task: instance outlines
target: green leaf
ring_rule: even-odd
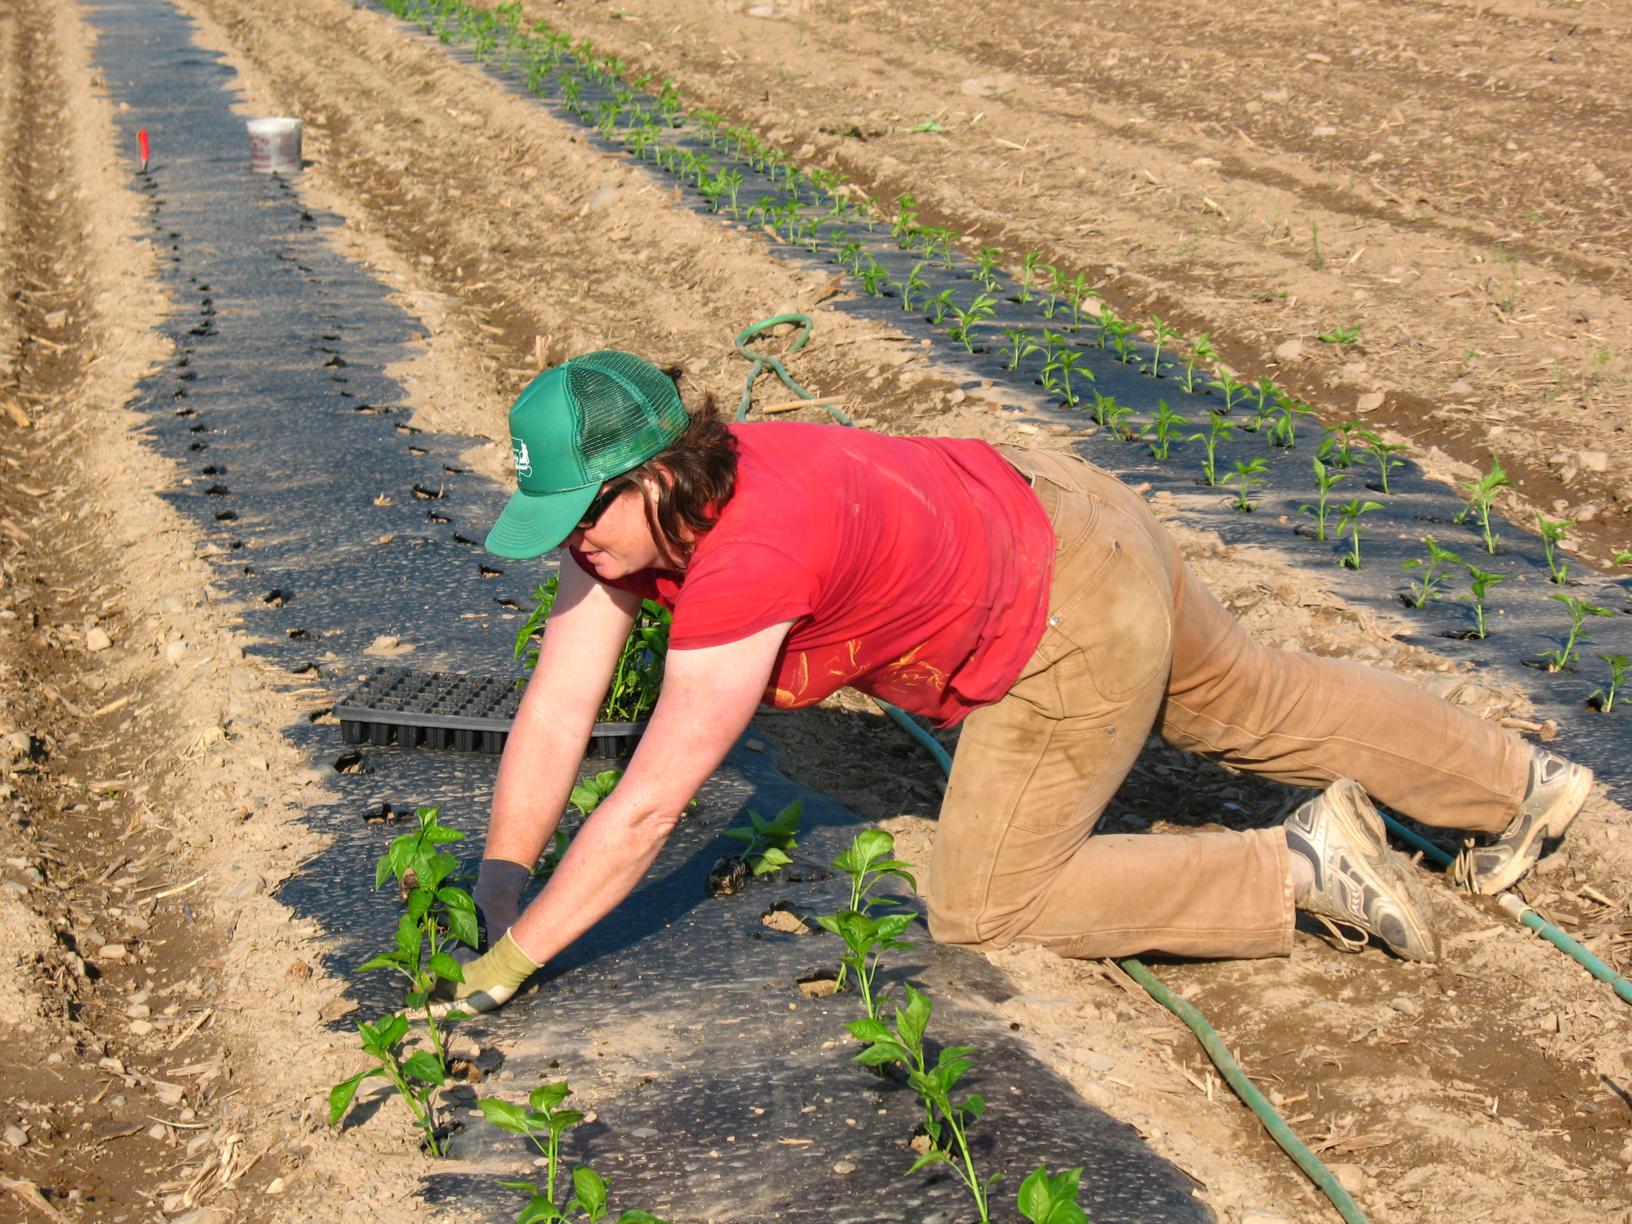
[[[382,1047],[387,1051],[394,1049],[407,1034],[409,1026],[408,1019],[400,1014],[394,1014],[380,1022],[375,1030]]]
[[[399,921],[396,936],[397,951],[406,958],[409,964],[417,963],[420,947],[421,937],[417,919],[410,914],[404,914]]]
[[[329,1113],[329,1125],[334,1126],[344,1117],[363,1081],[367,1079],[385,1074],[384,1068],[377,1066],[353,1076],[333,1087],[330,1091],[328,1099]]]
[[[529,1102],[532,1107],[544,1113],[549,1113],[561,1105],[571,1091],[566,1082],[542,1084],[529,1094]]]
[[[528,1135],[533,1128],[529,1125],[528,1113],[520,1107],[499,1099],[488,1098],[477,1100],[476,1104],[488,1123],[511,1134]],[[515,1188],[532,1190],[531,1183],[504,1183]]]
[[[575,1192],[575,1200],[589,1215],[592,1222],[598,1220],[606,1211],[607,1188],[605,1180],[587,1166],[574,1167],[572,1174]]]
[[[973,1120],[977,1120],[983,1116],[986,1108],[986,1103],[983,1096],[973,1092],[963,1101],[962,1108]]]
[[[886,1024],[875,1019],[863,1019],[847,1023],[846,1027],[848,1032],[857,1039],[868,1043],[895,1040],[895,1035]]]
[[[359,966],[356,971],[360,973],[383,968],[395,968],[401,966],[401,959],[400,954],[394,952],[379,955]]]
[[[402,1071],[405,1077],[412,1078],[431,1085],[439,1085],[445,1082],[445,1074],[441,1062],[433,1052],[420,1049],[402,1063]]]
[[[557,1221],[562,1221],[567,1218],[543,1195],[535,1193],[533,1197],[518,1216],[514,1224],[553,1224]]]
[[[950,1163],[950,1158],[944,1150],[938,1147],[933,1147],[928,1151],[920,1156],[907,1171],[907,1175],[917,1172],[924,1168],[934,1164],[945,1162]]]
[[[629,1209],[618,1215],[617,1224],[667,1224],[667,1222],[648,1212],[640,1209]]]
[[[898,935],[902,932],[916,920],[917,914],[910,912],[898,912],[884,915],[877,920],[877,932],[880,938],[891,939]]]
[[[480,931],[474,911],[451,910],[446,913],[447,929],[454,939],[472,948],[477,947],[480,937]]]
[[[462,983],[464,979],[462,967],[451,955],[443,952],[438,952],[431,957],[430,968],[438,977],[451,982]]]
[[[915,1049],[921,1047],[923,1034],[932,1013],[933,1005],[928,996],[916,990],[909,983],[906,987],[908,998],[907,1008],[897,1010],[897,1031],[902,1041]]]
[[[581,1111],[564,1109],[554,1111],[548,1115],[546,1125],[552,1134],[559,1135],[571,1127],[580,1123],[585,1115]]]
[[[504,1187],[537,1195],[538,1189],[535,1183],[517,1180],[501,1180],[497,1183]]]
[[[766,849],[760,857],[756,859],[752,865],[754,876],[768,874],[788,865],[792,862],[791,858],[782,850],[774,845]]]
[[[436,899],[450,911],[466,911],[474,913],[475,905],[471,895],[462,888],[449,886],[437,889]]]
[[[910,1066],[912,1061],[908,1051],[901,1045],[892,1040],[875,1043],[854,1057],[853,1061],[864,1066],[883,1066],[898,1062]]]

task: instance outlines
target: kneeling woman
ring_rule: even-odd
[[[1390,849],[1368,794],[1418,821],[1492,835],[1467,853],[1462,874],[1485,893],[1511,886],[1577,815],[1592,775],[1396,678],[1360,665],[1263,647],[1198,582],[1140,496],[1085,460],[962,439],[889,437],[837,426],[776,422],[724,425],[710,408],[688,415],[670,376],[633,355],[606,350],[574,359],[535,378],[509,414],[519,486],[486,543],[501,557],[532,558],[565,544],[557,603],[501,762],[476,896],[494,946],[465,968],[464,1009],[493,1008],[631,893],[683,811],[764,702],[786,709],[809,706],[847,685],[962,732],[937,831],[928,898],[934,938],[982,948],[1027,941],[1075,958],[1160,953],[1209,958],[1289,955],[1296,908],[1377,938],[1400,957],[1431,961],[1439,946],[1407,861]],[[1249,831],[1094,836],[1095,826],[1152,730],[1169,742],[1286,783],[1325,789],[1279,826]],[[540,896],[519,913],[520,893],[564,809],[616,659],[643,597],[674,610],[663,689],[647,730],[616,790],[587,820]]]

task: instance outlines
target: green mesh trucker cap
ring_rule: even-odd
[[[521,393],[508,415],[518,487],[486,538],[485,549],[499,556],[518,559],[536,557],[558,546],[574,530],[604,482],[632,470],[665,449],[690,423],[672,379],[652,364],[627,352],[603,350],[576,357],[537,376]]]

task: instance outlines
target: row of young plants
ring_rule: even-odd
[[[444,1156],[451,1126],[438,1109],[438,1093],[450,1081],[449,1028],[468,1016],[435,1006],[464,975],[452,946],[477,947],[476,909],[468,893],[454,882],[459,860],[445,848],[464,836],[440,823],[438,808],[419,808],[414,829],[394,839],[376,864],[375,890],[393,881],[403,905],[393,947],[362,964],[357,972],[388,970],[403,980],[402,1007],[374,1021],[358,1022],[361,1046],[371,1065],[335,1085],[328,1096],[329,1124],[337,1127],[352,1109],[361,1088],[376,1077],[388,1081],[411,1114],[426,1153]],[[991,1219],[990,1192],[999,1175],[981,1176],[974,1160],[967,1129],[985,1114],[980,1094],[957,1095],[958,1084],[973,1067],[971,1046],[942,1047],[931,1064],[925,1037],[934,1006],[926,994],[905,983],[903,1004],[878,979],[884,954],[912,946],[900,936],[918,917],[876,890],[889,879],[916,888],[909,864],[894,858],[891,834],[868,828],[832,864],[851,884],[846,906],[815,921],[844,941],[836,989],[843,989],[848,975],[866,1013],[846,1028],[864,1047],[854,1060],[879,1072],[895,1069],[919,1096],[923,1109],[923,1148],[908,1173],[945,1163],[969,1190],[983,1224]],[[528,1195],[516,1224],[543,1224],[581,1219],[593,1224],[608,1217],[608,1183],[587,1164],[562,1177],[561,1138],[584,1114],[564,1106],[571,1089],[564,1081],[535,1087],[524,1105],[487,1097],[475,1102],[487,1123],[533,1142],[546,1166],[543,1183],[516,1180],[499,1183]],[[744,845],[739,858],[753,877],[771,876],[793,862],[802,807],[797,801],[769,819],[749,811],[749,824],[726,833]],[[1082,1169],[1051,1175],[1041,1164],[1020,1184],[1016,1208],[1032,1224],[1078,1224],[1088,1219],[1076,1202]],[[585,817],[611,793],[621,774],[610,769],[575,787],[570,802]],[[545,875],[559,862],[568,836],[562,832],[534,870]],[[648,1210],[630,1208],[617,1215],[617,1224],[665,1224]],[[424,1041],[411,1040],[411,1019],[423,1023]],[[884,1019],[885,1005],[893,1003],[893,1019]]]
[[[439,823],[439,809],[427,806],[416,811],[416,828],[394,839],[376,864],[375,891],[394,880],[403,906],[392,948],[361,964],[358,973],[386,969],[403,980],[402,1006],[376,1020],[357,1023],[361,1046],[371,1065],[333,1086],[328,1099],[328,1124],[338,1126],[353,1108],[360,1089],[371,1079],[385,1078],[409,1110],[427,1154],[443,1157],[452,1125],[439,1111],[439,1093],[450,1080],[449,1029],[468,1014],[437,1007],[463,979],[462,966],[451,950],[457,943],[474,950],[479,940],[475,904],[467,891],[454,882],[460,862],[443,847],[463,839],[463,834]],[[499,1183],[529,1195],[516,1224],[542,1224],[579,1219],[594,1224],[609,1217],[607,1181],[585,1164],[570,1171],[571,1191],[558,1198],[560,1136],[584,1115],[561,1107],[570,1090],[565,1083],[546,1083],[533,1090],[525,1107],[493,1098],[475,1102],[489,1124],[532,1140],[546,1161],[546,1181],[542,1188],[532,1182],[506,1181]],[[666,1224],[658,1217],[640,1208],[619,1213],[616,1224]],[[411,1020],[423,1023],[424,1042],[411,1039]]]
[[[567,111],[631,153],[688,183],[711,210],[769,230],[780,239],[846,266],[868,294],[899,298],[903,312],[917,311],[971,353],[976,352],[976,328],[995,317],[1001,300],[1035,306],[1043,318],[1075,333],[1087,324],[1095,327],[1095,347],[1109,349],[1157,379],[1173,375],[1188,393],[1219,384],[1239,388],[1227,373],[1203,371],[1218,355],[1205,334],[1188,345],[1183,363],[1173,361],[1178,332],[1158,316],[1144,323],[1120,319],[1103,301],[1085,272],[1047,263],[1041,252],[1029,251],[1006,281],[999,273],[1002,252],[982,246],[971,261],[961,258],[957,231],[921,222],[917,200],[903,193],[889,206],[868,196],[842,174],[819,167],[805,167],[751,130],[706,109],[685,110],[673,81],[641,72],[542,21],[526,27],[518,2],[487,8],[460,0],[379,0],[387,10],[444,41],[468,45],[476,59],[519,74],[531,93],[557,98]],[[1081,358],[1061,351],[1044,361],[1044,386],[1063,381],[1067,403],[1073,406],[1070,364]],[[904,270],[887,266],[872,247],[872,235],[886,231],[914,261]],[[956,273],[972,287],[967,298],[950,288],[930,293],[929,268]],[[1005,332],[1016,349],[1015,365],[1031,353],[1053,348],[1047,328],[1039,340]]]
[[[815,916],[815,922],[843,942],[834,991],[854,990],[864,1015],[846,1024],[847,1033],[864,1047],[852,1060],[881,1074],[897,1074],[917,1094],[922,1114],[914,1145],[917,1155],[905,1174],[945,1165],[968,1191],[982,1224],[991,1222],[992,1189],[1001,1174],[981,1175],[969,1137],[969,1128],[986,1114],[986,1101],[980,1093],[959,1093],[959,1084],[974,1067],[972,1046],[936,1046],[925,1038],[934,1009],[928,994],[903,981],[904,1001],[879,977],[885,955],[913,946],[903,936],[919,916],[879,887],[893,880],[917,892],[910,864],[895,857],[893,835],[871,827],[860,832],[830,866],[849,882],[848,903],[834,912]],[[1077,1203],[1082,1167],[1051,1175],[1042,1163],[1020,1183],[1015,1208],[1032,1224],[1085,1224],[1089,1217]],[[768,820],[750,811],[750,825],[727,831],[727,836],[745,842],[743,862],[755,878],[773,874],[794,861],[801,805],[796,801]]]

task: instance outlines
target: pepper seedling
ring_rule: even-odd
[[[1378,464],[1379,474],[1379,488],[1382,493],[1389,494],[1388,474],[1391,469],[1403,466],[1405,461],[1394,458],[1395,454],[1409,449],[1408,445],[1387,443],[1372,431],[1365,431],[1363,449],[1375,459]]]
[[[1361,567],[1360,549],[1361,519],[1364,514],[1382,508],[1380,503],[1355,498],[1340,508],[1337,526],[1337,533],[1340,537],[1347,529],[1351,535],[1351,551],[1340,561],[1343,566],[1358,571]]]
[[[939,326],[942,322],[947,312],[953,309],[954,289],[948,288],[928,298],[924,304],[927,319],[932,325]]]
[[[998,281],[995,270],[1001,257],[1000,252],[993,248],[983,247],[976,254],[977,266],[973,276],[986,292],[991,293],[997,291]]]
[[[1216,359],[1217,351],[1211,343],[1207,333],[1202,333],[1195,341],[1186,357],[1183,376],[1179,383],[1186,394],[1195,392],[1196,384],[1196,370],[1198,363]]]
[[[1275,410],[1277,418],[1271,427],[1269,434],[1271,444],[1278,447],[1291,448],[1295,445],[1295,431],[1297,418],[1314,415],[1314,408],[1278,390],[1275,399]]]
[[[1317,492],[1317,502],[1300,506],[1300,513],[1307,514],[1315,519],[1316,539],[1322,542],[1327,541],[1327,523],[1329,494],[1336,484],[1346,478],[1344,473],[1331,472],[1321,458],[1316,457],[1313,461]]]
[[[961,342],[969,353],[974,353],[972,333],[974,326],[994,316],[996,301],[990,295],[982,293],[977,295],[966,308],[951,307],[956,321],[949,331],[950,337]]]
[[[1219,441],[1230,439],[1234,427],[1226,420],[1223,412],[1215,411],[1210,414],[1209,430],[1189,435],[1188,440],[1193,441],[1199,440],[1203,442],[1205,450],[1202,468],[1205,484],[1209,487],[1217,487],[1216,460],[1216,447]]]
[[[1459,555],[1438,545],[1433,536],[1426,534],[1423,538],[1430,552],[1426,559],[1414,558],[1401,563],[1401,569],[1423,569],[1421,577],[1412,581],[1409,589],[1411,607],[1423,608],[1428,601],[1442,599],[1449,581],[1449,566],[1465,564]]]
[[[1494,555],[1498,538],[1491,525],[1490,514],[1498,490],[1509,485],[1507,474],[1493,454],[1489,471],[1463,488],[1467,498],[1466,504],[1453,521],[1463,523],[1472,515],[1478,523],[1488,553]]]
[[[1470,604],[1474,612],[1476,625],[1475,636],[1481,640],[1487,637],[1487,629],[1485,615],[1485,598],[1491,588],[1503,581],[1503,575],[1497,572],[1485,571],[1470,563],[1465,562],[1470,578]]]
[[[1057,374],[1059,381],[1058,385],[1066,407],[1075,409],[1081,402],[1081,397],[1073,389],[1071,383],[1072,375],[1083,355],[1080,351],[1066,346],[1055,351],[1044,367],[1043,374],[1046,381]],[[1095,379],[1090,367],[1083,367],[1080,372],[1091,382]]]
[[[1222,483],[1227,486],[1233,481],[1237,484],[1237,491],[1232,503],[1235,510],[1245,513],[1254,510],[1254,504],[1250,499],[1250,491],[1264,480],[1260,474],[1267,470],[1267,462],[1261,457],[1255,457],[1246,461],[1237,461],[1232,472],[1224,478]]]
[[[1152,316],[1147,325],[1152,334],[1152,357],[1149,371],[1153,377],[1160,378],[1160,358],[1163,346],[1166,341],[1177,337],[1178,331],[1158,316]]]
[[[1555,546],[1564,540],[1568,528],[1574,525],[1574,519],[1549,520],[1538,510],[1536,516],[1539,531],[1543,542],[1545,559],[1549,569],[1550,581],[1556,584],[1563,585],[1567,583],[1568,564],[1557,558]]]
[[[1571,627],[1563,646],[1543,653],[1541,661],[1548,671],[1555,673],[1565,670],[1579,657],[1579,645],[1589,638],[1583,624],[1588,616],[1608,617],[1613,615],[1609,610],[1589,603],[1577,596],[1557,592],[1551,598],[1565,605],[1571,616]]]
[[[1618,690],[1632,665],[1632,658],[1621,654],[1608,654],[1600,652],[1595,655],[1610,667],[1611,678],[1607,688],[1601,688],[1594,691],[1589,700],[1597,702],[1597,707],[1603,714],[1612,712]]]
[[[1237,380],[1227,371],[1220,371],[1215,379],[1207,385],[1212,388],[1221,391],[1225,396],[1224,406],[1221,411],[1226,414],[1230,413],[1238,399],[1242,399],[1251,388]]]
[[[1168,458],[1175,429],[1188,423],[1186,418],[1172,411],[1165,399],[1159,399],[1157,412],[1147,427],[1142,431],[1141,436],[1152,436],[1153,440],[1150,447],[1150,455],[1160,461],[1164,461]]]
[[[660,694],[671,619],[669,611],[652,600],[644,600],[617,660],[598,721],[638,722],[654,708]],[[516,633],[513,656],[528,672],[536,668],[539,652],[533,641],[534,636],[547,630],[547,623],[557,597],[559,576],[552,573],[534,592],[535,606]]]
[[[746,863],[754,876],[758,877],[776,872],[792,862],[789,852],[797,847],[798,826],[802,813],[802,800],[796,799],[769,821],[749,809],[749,825],[726,830],[725,837],[746,843],[746,848],[739,857]]]
[[[571,1220],[573,1212],[581,1212],[590,1224],[596,1224],[606,1216],[608,1192],[606,1181],[589,1166],[574,1167],[571,1176],[574,1191],[564,1203],[556,1205],[556,1188],[560,1169],[559,1146],[562,1133],[583,1121],[582,1111],[560,1108],[571,1091],[566,1083],[543,1084],[531,1092],[526,1108],[495,1098],[479,1099],[476,1103],[487,1122],[499,1129],[527,1138],[543,1156],[547,1178],[544,1189],[529,1181],[500,1181],[501,1186],[527,1193],[530,1197],[515,1224],[555,1224]],[[649,1212],[636,1209],[620,1213],[616,1224],[665,1224]]]
[[[852,909],[816,916],[816,922],[825,930],[838,935],[846,944],[846,952],[840,956],[841,974],[853,971],[867,1017],[876,1019],[885,996],[875,990],[874,982],[885,952],[912,946],[910,942],[899,937],[918,917],[913,912],[894,912],[875,917]]]
[[[463,839],[463,833],[439,824],[439,808],[427,807],[416,810],[417,828],[394,839],[376,865],[375,891],[394,876],[406,908],[398,923],[394,948],[363,963],[358,972],[387,968],[407,978],[403,1009],[423,1012],[432,1046],[403,1058],[399,1050],[408,1030],[407,1018],[400,1014],[372,1024],[358,1023],[364,1049],[378,1064],[334,1086],[329,1095],[329,1125],[342,1121],[364,1079],[384,1075],[396,1086],[425,1136],[426,1150],[440,1157],[432,1096],[446,1078],[445,1024],[464,1017],[457,1010],[438,1018],[431,1000],[439,984],[463,982],[462,966],[446,951],[448,937],[475,948],[479,933],[474,903],[466,891],[445,883],[459,865],[455,857],[439,847]]]
[[[1040,351],[1041,346],[1030,336],[1028,329],[1022,327],[1003,329],[1002,335],[1010,342],[1009,360],[1007,366],[1008,370],[1015,370],[1023,358],[1034,352]]]
[[[853,1061],[876,1068],[899,1064],[907,1071],[909,1085],[917,1092],[925,1110],[925,1130],[931,1146],[908,1170],[909,1174],[938,1163],[948,1163],[973,1196],[983,1224],[989,1224],[989,1192],[999,1175],[981,1179],[976,1171],[968,1143],[967,1126],[985,1114],[985,1098],[973,1092],[961,1100],[953,1098],[953,1089],[973,1065],[968,1056],[974,1047],[958,1046],[940,1049],[935,1066],[929,1067],[922,1038],[933,1010],[929,998],[907,984],[908,1005],[896,1008],[893,1027],[874,1017],[848,1024],[850,1034],[868,1045]]]

